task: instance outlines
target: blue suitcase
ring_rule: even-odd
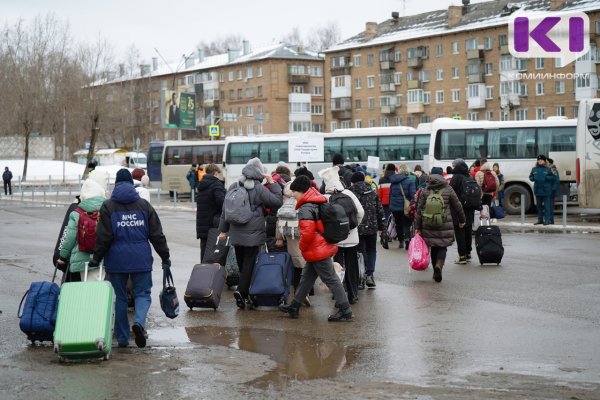
[[[261,306],[273,307],[286,302],[290,292],[293,270],[293,265],[291,257],[288,253],[279,252],[281,253],[259,253],[256,259],[249,289],[249,297],[255,307]]]
[[[26,335],[33,345],[36,341],[53,341],[53,335],[57,316],[58,300],[60,289],[58,285],[54,282],[56,275],[56,267],[54,273],[52,282],[43,281],[37,282],[32,282],[29,289],[23,297],[19,306],[18,316],[20,319],[20,328]]]

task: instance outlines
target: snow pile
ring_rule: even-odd
[[[63,177],[63,161],[53,160],[28,160],[27,178],[26,181],[46,182],[50,179],[53,181],[62,181]],[[9,168],[13,175],[13,183],[18,182],[23,170],[24,160],[0,160],[0,168],[3,173],[5,166]],[[85,165],[70,162],[65,162],[65,180],[72,181],[78,181],[85,171]],[[100,171],[108,171],[111,182],[114,182],[117,171],[124,167],[117,165],[108,165],[106,166],[99,166],[95,168]]]

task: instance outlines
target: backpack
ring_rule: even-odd
[[[358,225],[357,209],[352,198],[346,194],[337,191],[331,195],[329,199],[329,203],[340,205],[344,209],[347,216],[349,220],[349,226],[350,230],[355,229]]]
[[[238,181],[236,186],[226,193],[222,209],[224,214],[224,218],[227,223],[234,225],[245,225],[253,218],[253,212],[250,203],[248,192],[244,186]]]
[[[465,177],[462,182],[461,191],[461,202],[464,209],[474,210],[478,210],[481,205],[481,196],[482,192],[481,189],[475,180],[470,177]]]
[[[278,209],[277,214],[277,227],[283,236],[290,236],[294,239],[295,238],[299,238],[299,223],[297,215],[296,206],[297,202],[295,198],[290,198]]]
[[[482,187],[482,189],[484,193],[491,193],[495,192],[497,188],[496,185],[496,181],[494,175],[490,170],[486,170],[484,173],[484,179]]]
[[[79,251],[89,253],[93,253],[96,243],[96,229],[99,218],[99,211],[87,212],[79,207],[74,210],[78,212],[79,216],[77,227],[77,234],[76,238],[78,245]]]
[[[403,208],[403,212],[406,217],[409,217],[410,215],[410,203],[403,189],[402,182],[399,183],[401,192],[403,197],[403,203],[404,207]]]
[[[319,204],[319,214],[323,224],[324,229],[322,235],[327,242],[333,244],[338,243],[348,238],[350,231],[350,226],[349,219],[343,206],[335,203],[328,202]]]
[[[422,213],[423,225],[430,228],[437,228],[442,226],[446,220],[447,211],[442,194],[443,189],[436,190],[431,190],[426,200]]]

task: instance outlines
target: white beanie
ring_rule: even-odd
[[[88,179],[84,181],[81,189],[80,198],[82,200],[88,199],[94,197],[107,197],[104,188],[99,185],[94,179]]]
[[[108,171],[95,169],[95,170],[91,172],[88,176],[88,180],[92,180],[99,184],[102,188],[107,188],[109,179],[109,175]]]
[[[323,180],[325,184],[325,193],[332,193],[337,190],[338,191],[344,191],[344,186],[341,181],[339,174],[339,166],[334,166],[329,168],[324,169],[318,172],[318,174]]]

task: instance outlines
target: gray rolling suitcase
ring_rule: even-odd
[[[195,307],[202,308],[212,308],[216,310],[218,308],[225,283],[225,267],[215,263],[213,264],[198,264],[194,266],[184,295],[184,301],[191,310]]]

